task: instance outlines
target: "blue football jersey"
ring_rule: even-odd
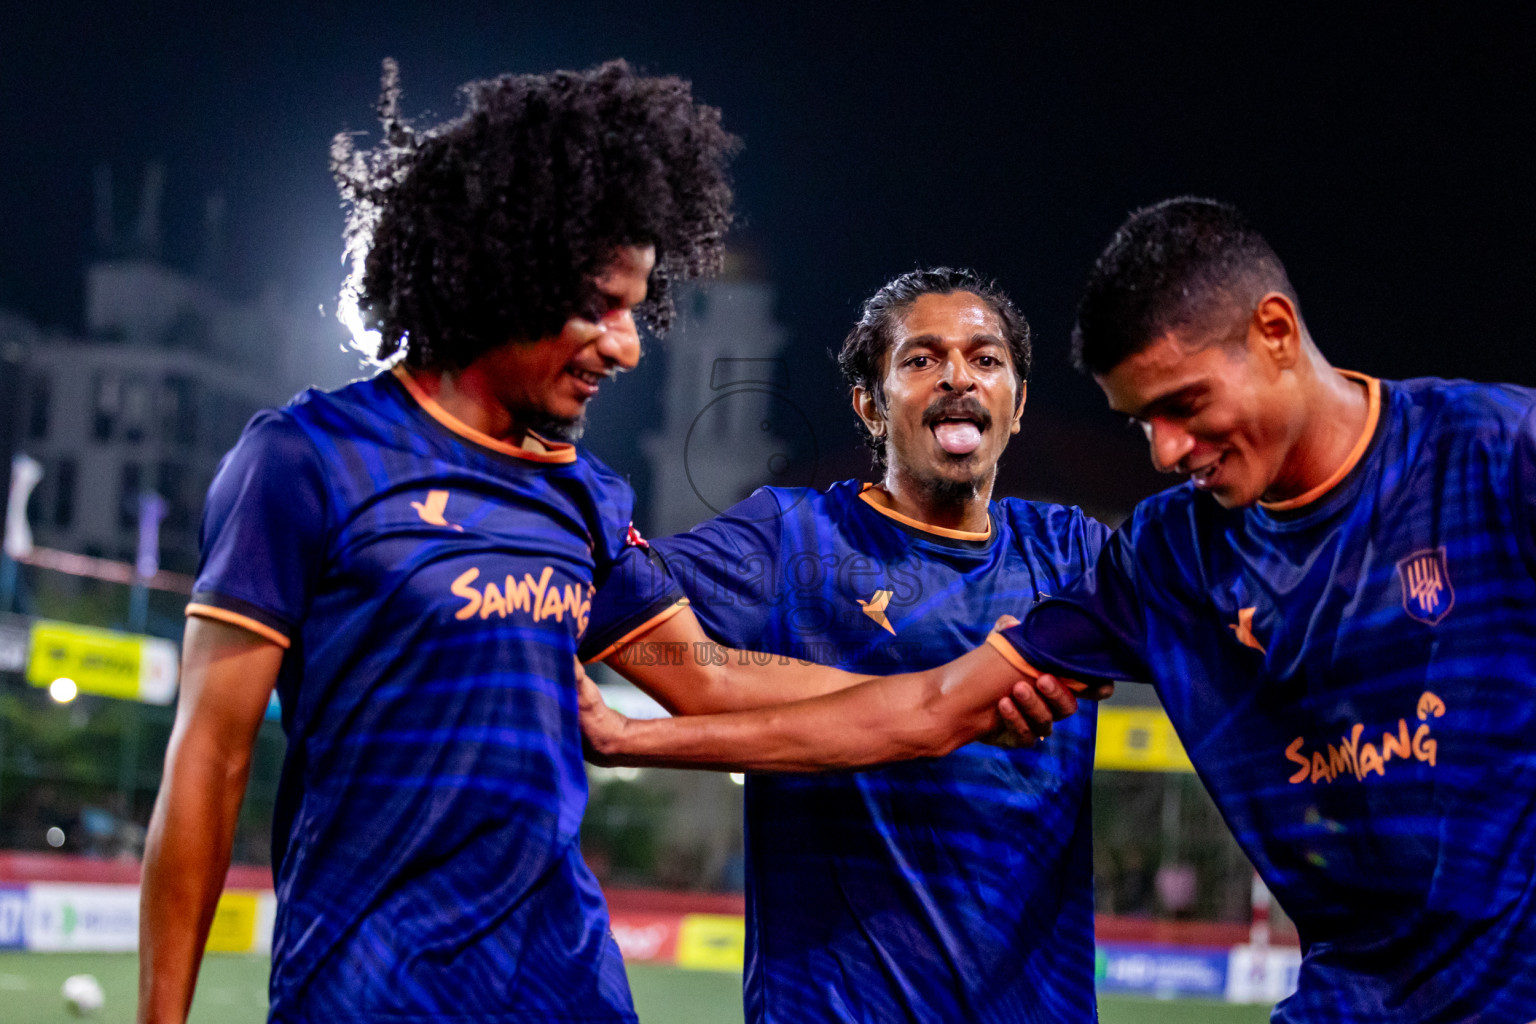
[[[525,452],[457,422],[398,370],[330,393],[307,392],[285,409],[258,414],[220,467],[204,511],[202,560],[189,613],[242,625],[286,647],[278,682],[288,746],[277,804],[273,853],[278,901],[270,992],[272,1021],[610,1022],[636,1019],[600,889],[580,857],[577,832],[587,796],[574,686],[574,658],[676,606],[683,598],[660,574],[594,613],[593,589],[632,560],[649,558],[630,526],[632,492],[604,466],[567,444]]]
[[[1051,1022],[1096,1020],[1089,794],[1096,714],[1087,704],[1038,749],[1007,751],[975,742],[941,759],[918,760],[873,770],[816,775],[752,774],[746,792],[747,917],[746,1016],[753,1024],[824,1022]],[[1091,565],[1107,530],[1075,509],[1009,499],[991,504],[989,533],[971,534],[927,527],[869,502],[855,482],[820,491],[767,488],[687,533],[654,542],[708,632],[724,644],[878,675],[920,669],[950,661],[982,643],[998,616],[1060,589]]]
[[[1096,567],[1074,590],[1042,603],[1003,636],[1031,663],[1066,673],[1153,681],[1195,767],[1237,839],[1300,931],[1304,954],[1297,992],[1275,1010],[1275,1021],[1523,1024],[1536,1017],[1536,418],[1536,392],[1515,387],[1426,380],[1383,382],[1358,377],[1370,392],[1370,425],[1344,478],[1284,505],[1228,510],[1187,484],[1146,500],[1107,545]]]

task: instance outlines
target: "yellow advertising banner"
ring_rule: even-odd
[[[742,971],[744,962],[745,940],[745,921],[740,915],[694,914],[683,915],[678,934],[676,960],[678,967],[699,970]]]
[[[1193,768],[1166,714],[1159,708],[1120,708],[1110,706],[1099,709],[1095,761],[1095,769],[1193,773]]]
[[[254,891],[229,890],[220,896],[210,930],[206,947],[209,952],[243,953],[252,951],[255,945],[258,919],[259,894]]]
[[[46,687],[60,677],[72,679],[81,693],[167,705],[174,697],[177,680],[177,645],[163,639],[40,619],[32,623],[26,677],[33,686]]]

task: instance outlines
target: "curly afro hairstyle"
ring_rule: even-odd
[[[886,401],[882,386],[885,356],[894,342],[899,323],[919,297],[928,294],[972,293],[983,301],[999,319],[1012,359],[1018,389],[1029,379],[1032,365],[1031,329],[1027,321],[996,282],[969,268],[938,267],[909,271],[888,282],[862,305],[860,318],[846,338],[836,360],[849,386],[864,388],[883,410]],[[875,437],[860,418],[859,429],[865,444],[871,449],[876,470],[884,473],[887,464],[884,438]]]
[[[398,67],[386,59],[378,109],[384,137],[372,150],[358,150],[350,133],[335,137],[330,167],[348,211],[346,243],[353,270],[342,290],[342,317],[363,349],[382,362],[404,350],[403,361],[412,367],[460,368],[508,340],[529,341],[555,334],[572,315],[595,318],[605,310],[593,284],[620,245],[654,245],[657,257],[646,300],[634,312],[658,333],[665,333],[674,315],[670,283],[719,272],[733,197],[726,168],[740,141],[722,128],[719,109],[695,103],[688,83],[677,78],[640,76],[620,59],[583,72],[501,76],[461,86],[464,113],[437,126],[415,129],[400,116]]]

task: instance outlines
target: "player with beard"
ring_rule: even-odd
[[[184,1021],[226,867],[256,732],[275,686],[288,743],[274,822],[273,859],[277,896],[269,1006],[272,1021],[634,1022],[634,1011],[602,896],[577,847],[587,788],[577,718],[577,653],[595,657],[627,637],[681,645],[707,642],[685,599],[664,575],[594,600],[611,576],[634,579],[653,555],[630,523],[633,493],[621,478],[556,434],[575,431],[601,383],[641,357],[635,315],[664,330],[672,315],[669,284],[717,269],[732,199],[724,167],[737,142],[681,80],[638,76],[620,61],[580,73],[510,76],[467,84],[462,116],[419,130],[401,120],[392,64],[381,104],[386,137],[369,152],[339,138],[332,167],[349,210],[348,245],[356,263],[348,294],[358,333],[376,331],[374,354],[393,368],[333,392],[308,391],[285,408],[259,413],[221,465],[204,510],[202,556],[185,635],[181,695],[145,853],[141,924],[140,1021]],[[692,660],[681,666],[619,666],[669,705],[717,710],[824,692],[856,678],[821,666],[718,667]],[[965,719],[973,735],[996,721],[985,706]]]
[[[847,481],[822,490],[766,488],[689,532],[653,541],[709,635],[722,642],[875,675],[923,669],[947,662],[983,643],[999,612],[1027,607],[1040,593],[1056,593],[1093,563],[1107,530],[1073,508],[992,496],[998,461],[1020,424],[1031,360],[1030,328],[1003,292],[973,271],[939,268],[902,274],[868,299],[839,356],[862,432],[874,452],[878,483]],[[1089,792],[1096,716],[1091,706],[1059,725],[1050,744],[1017,751],[972,742],[942,758],[911,761],[877,770],[819,775],[753,773],[746,791],[747,897],[746,1019],[755,1023],[968,1021],[977,1024],[1095,1019]]]
[[[1390,381],[1332,368],[1312,337],[1283,264],[1265,239],[1230,205],[1185,197],[1138,210],[1116,233],[1093,268],[1078,311],[1073,353],[1117,409],[1145,431],[1155,466],[1189,481],[1144,501],[1106,544],[1092,571],[944,670],[957,685],[997,685],[996,655],[1029,677],[1014,693],[1028,707],[1072,676],[1142,679],[1153,683],[1201,778],[1246,854],[1298,927],[1304,952],[1295,993],[1275,1007],[1276,1024],[1523,1024],[1536,1018],[1536,615],[1536,391],[1510,385],[1429,379]],[[626,761],[814,767],[877,763],[885,734],[902,730],[880,712],[915,683],[899,675],[773,711],[632,724],[601,708],[590,685],[583,692],[583,723],[595,747]]]

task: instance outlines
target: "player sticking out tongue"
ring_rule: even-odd
[[[925,413],[924,420],[931,428],[938,442],[945,452],[959,456],[969,455],[981,445],[982,432],[990,426],[991,417],[981,403],[973,398],[965,397],[957,399],[951,398],[942,399]]]

